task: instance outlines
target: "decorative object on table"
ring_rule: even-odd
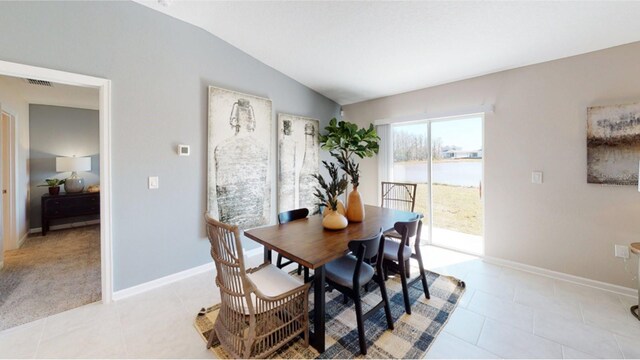
[[[53,179],[45,179],[46,184],[42,184],[37,186],[40,187],[48,187],[48,191],[50,195],[58,195],[60,191],[60,185],[63,185],[65,182],[65,180],[60,180],[56,178],[51,178]]]
[[[639,263],[638,273],[636,277],[638,281],[638,304],[631,307],[630,310],[634,317],[636,317],[639,321],[640,319],[640,307],[639,309],[640,303],[640,260]],[[640,257],[640,242],[638,243],[634,243],[630,244],[630,251]]]
[[[348,175],[351,180],[353,197],[350,193],[346,204],[348,221],[361,222],[364,218],[364,208],[360,194],[357,190],[359,185],[359,167],[353,158],[354,155],[361,159],[371,157],[378,153],[380,139],[377,135],[373,124],[370,124],[369,128],[360,128],[355,124],[344,121],[337,121],[334,117],[325,129],[326,133],[320,135],[320,144],[322,149],[329,151],[334,158],[336,158],[342,170]]]
[[[304,207],[309,209],[310,213],[316,213],[316,207],[314,193],[317,181],[313,175],[319,173],[319,144],[318,140],[319,128],[319,120],[299,116],[280,113],[278,117],[278,200],[279,207],[278,212],[283,212]]]
[[[317,207],[326,207],[325,212],[327,212],[322,221],[323,227],[330,230],[338,230],[346,228],[348,224],[347,218],[342,214],[338,212],[338,197],[343,194],[347,187],[348,183],[345,174],[339,179],[338,172],[338,168],[335,164],[324,161],[322,163],[327,170],[331,179],[328,184],[320,174],[313,175],[318,182],[318,187],[316,187],[314,195],[318,199]],[[317,209],[316,213],[320,212]]]
[[[627,185],[638,185],[638,160],[640,156],[640,103],[623,105],[596,106],[587,108],[587,183]]]
[[[78,171],[91,171],[91,157],[77,157],[56,157],[56,172],[71,172],[71,176],[65,180],[64,184],[65,192],[70,193],[78,193],[84,191],[84,179],[77,175]]]
[[[218,341],[223,349],[233,358],[260,358],[267,357],[299,335],[303,337],[303,346],[309,346],[309,317],[308,298],[310,285],[290,276],[272,264],[267,262],[256,268],[246,269],[239,229],[235,226],[231,226],[217,221],[207,214],[206,219],[207,234],[211,245],[211,254],[216,267],[216,283],[219,288],[222,301],[220,314],[213,323],[213,329],[208,335],[207,349],[212,347],[214,341]]]
[[[91,185],[87,188],[87,192],[93,193],[101,191],[100,190],[100,186],[98,185]]]
[[[408,315],[401,312],[395,322],[395,328],[402,331],[388,331],[385,316],[375,316],[370,318],[366,325],[366,335],[369,342],[368,353],[364,358],[423,358],[439,335],[454,312],[465,290],[462,280],[426,271],[432,291],[432,300],[427,302],[422,295],[422,289],[418,286],[409,286],[409,293],[415,315]],[[327,347],[325,353],[319,354],[313,347],[304,347],[303,340],[299,338],[270,356],[271,358],[288,359],[341,358],[361,358],[359,344],[355,339],[356,325],[353,320],[353,307],[351,303],[344,306],[340,292],[334,291],[326,293],[327,303],[332,303],[331,317],[327,319]],[[206,309],[202,309],[202,315],[195,317],[195,326],[204,341],[208,340],[221,308],[220,304],[216,304]],[[386,286],[392,309],[402,308],[404,304],[399,277],[395,277],[388,280]],[[362,294],[362,304],[376,303],[381,299],[375,285],[371,285],[369,291]],[[230,358],[230,354],[226,353],[215,338],[211,351],[219,358]],[[416,321],[416,314],[422,314],[421,321]],[[308,307],[313,308],[313,296]],[[199,309],[193,309],[194,313]]]
[[[271,219],[271,164],[270,153],[272,137],[271,132],[272,105],[271,100],[211,86],[209,90],[208,149],[208,211],[216,215],[222,222],[234,224],[243,229],[269,224]]]

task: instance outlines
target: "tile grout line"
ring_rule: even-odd
[[[33,357],[34,359],[37,358],[38,354],[39,353],[42,340],[42,339],[44,335],[45,328],[49,318],[49,316],[47,316],[46,318],[45,316],[43,323],[38,340],[38,341],[35,352]]]

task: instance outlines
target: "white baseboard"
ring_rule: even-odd
[[[213,262],[211,262],[160,278],[121,290],[115,291],[112,298],[115,301],[121,300],[126,298],[146,292],[171,283],[202,273],[212,270],[215,266]]]
[[[27,238],[29,234],[29,231],[28,231],[18,240],[17,247],[18,249],[21,248],[21,247]]]
[[[573,283],[626,296],[635,297],[638,295],[638,290],[617,285],[603,282],[586,278],[546,269],[521,263],[488,256],[484,256],[483,259],[489,263],[497,265],[511,268],[555,279]]]
[[[88,220],[90,221],[77,222],[65,224],[56,225],[50,226],[50,230],[57,230],[73,228],[91,225],[99,224],[101,220]],[[37,228],[33,228],[28,231],[32,234],[37,233],[41,233],[43,228],[39,227]]]
[[[185,279],[189,277],[215,269],[215,265],[212,260],[210,263],[205,264],[176,273],[138,285],[114,292],[112,299],[116,301],[146,292],[171,283]],[[256,256],[261,256],[264,248],[260,247],[255,249],[249,250],[244,253],[245,257],[248,258]]]

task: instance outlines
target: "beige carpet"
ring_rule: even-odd
[[[404,305],[401,284],[398,277],[391,277],[386,283],[395,330],[388,330],[385,315],[382,309],[365,321],[365,329],[368,346],[368,354],[363,357],[360,353],[353,302],[349,301],[347,305],[342,304],[342,295],[335,291],[326,294],[326,351],[321,355],[311,347],[306,348],[302,346],[302,340],[293,341],[275,353],[270,357],[277,359],[304,359],[323,358],[327,359],[366,358],[423,358],[436,337],[449,319],[465,289],[465,283],[455,278],[427,271],[427,275],[431,299],[426,299],[420,281],[416,282],[409,289],[412,315],[407,315],[404,311]],[[204,347],[219,311],[219,303],[207,309],[202,309],[196,318],[195,326],[202,337]],[[367,311],[372,305],[380,301],[378,285],[373,285],[363,298],[363,311]],[[212,350],[217,358],[229,358],[228,354],[222,349],[219,342],[215,341]],[[310,308],[313,308],[313,296],[310,296]],[[418,269],[414,269],[413,274],[417,274]]]
[[[20,249],[8,251],[4,253],[4,267],[0,272],[0,330],[6,329],[54,314],[101,300],[100,231],[99,224],[79,228],[51,231],[44,237],[39,234],[30,235]]]

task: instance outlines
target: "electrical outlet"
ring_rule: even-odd
[[[628,246],[622,245],[615,245],[614,248],[615,253],[615,257],[626,259],[629,259],[629,250]]]
[[[158,189],[159,187],[159,179],[157,176],[153,176],[148,178],[148,188],[151,189]]]

